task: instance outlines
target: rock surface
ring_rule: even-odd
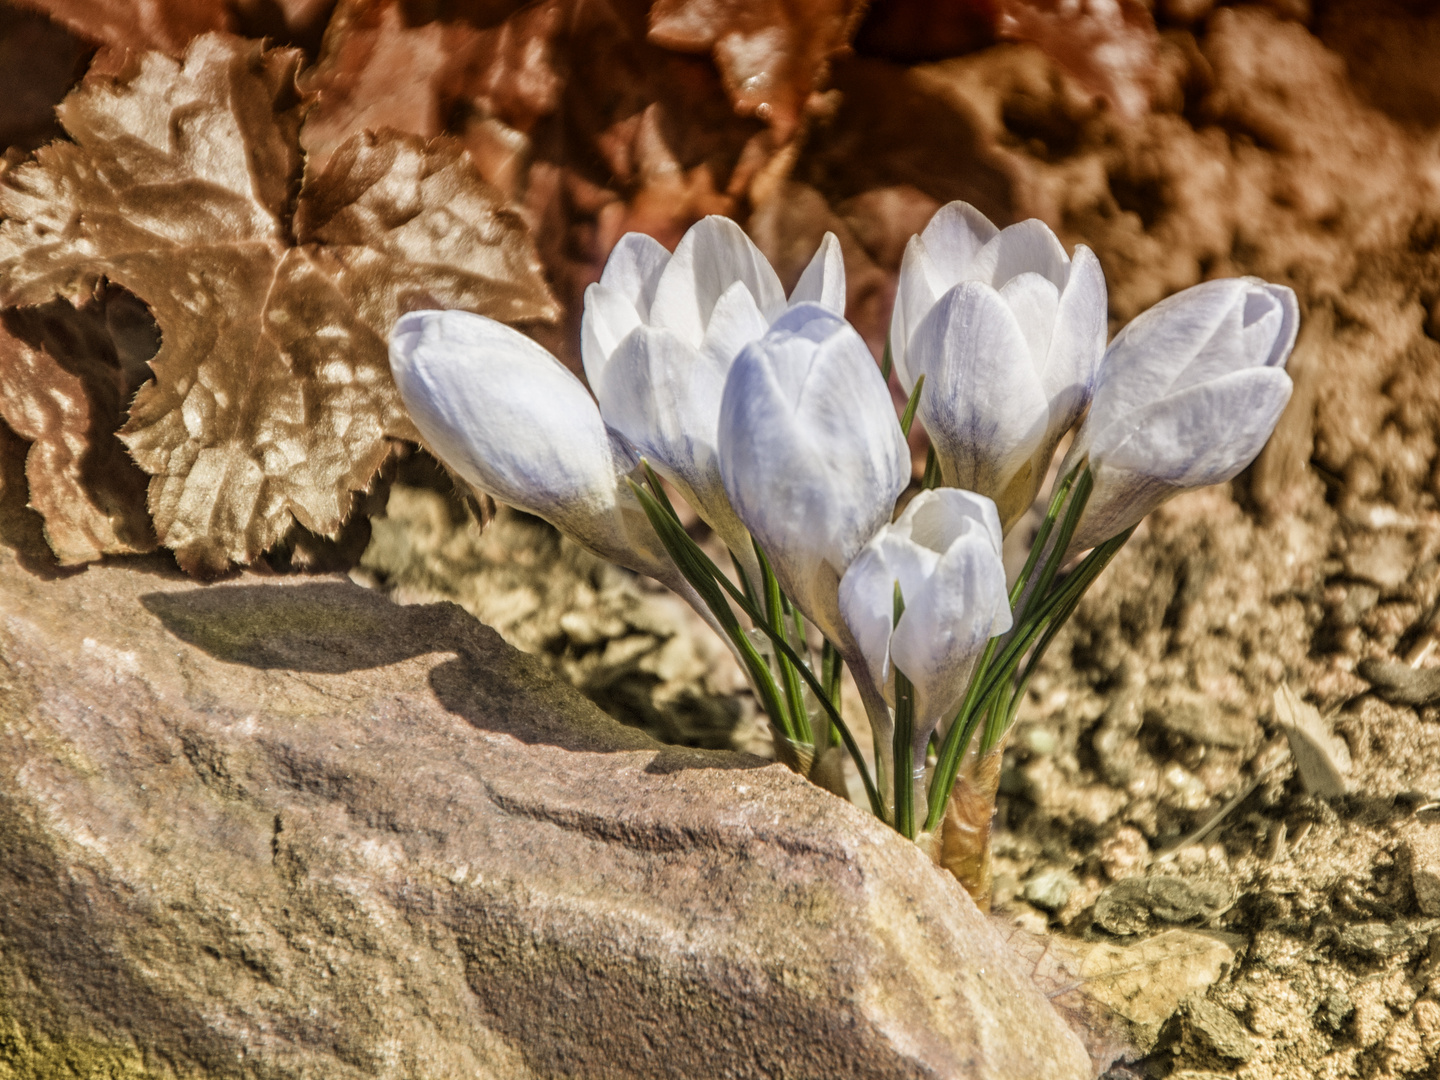
[[[0,565],[0,1076],[421,1078],[639,1077],[1086,1077],[1092,1070],[1083,1049],[959,886],[877,822],[783,770],[740,755],[666,748],[610,719],[451,604],[399,607],[342,579],[257,579],[199,588],[152,562],[92,567],[83,574],[42,581],[3,552]]]

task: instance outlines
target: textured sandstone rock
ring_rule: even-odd
[[[862,812],[755,758],[665,748],[617,724],[451,604],[400,608],[343,580],[254,578],[201,588],[142,561],[43,581],[22,568],[0,553],[0,1076],[341,1078],[720,1077],[1086,1077],[1084,1050],[956,883]]]

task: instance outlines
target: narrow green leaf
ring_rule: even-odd
[[[933,444],[928,448],[926,462],[921,481],[921,490],[930,490],[940,486],[942,478],[937,456]]]
[[[895,718],[892,742],[893,774],[896,805],[894,827],[908,839],[914,840],[916,833],[913,766],[914,716],[914,688],[907,676],[896,667],[894,671],[895,693]],[[892,628],[897,625],[905,610],[905,602],[900,583],[897,579],[894,584],[892,607]]]
[[[790,725],[802,742],[813,745],[813,736],[795,664],[777,650],[776,659],[790,715]],[[765,595],[765,611],[770,636],[778,641],[786,636],[784,597],[769,561],[758,543],[752,541],[760,567]],[[819,753],[821,749],[817,747],[814,752]]]
[[[913,424],[925,379],[923,372],[917,379],[901,418],[900,425],[903,435],[908,438]]]
[[[713,613],[736,647],[761,699],[761,706],[780,729],[779,736],[797,741],[772,673],[744,631],[717,583],[723,577],[680,525],[671,506],[668,511],[657,496],[632,480],[630,485],[660,539],[677,567]]]
[[[673,512],[667,514],[661,503],[644,487],[630,480],[630,485],[673,560],[714,613],[740,652],[761,697],[761,707],[773,718],[785,715],[779,692],[769,668],[739,624],[734,613],[716,587],[724,590],[753,624],[769,636],[777,650],[786,654],[820,701],[860,773],[873,814],[884,820],[883,805],[858,745],[838,709],[838,691],[834,700],[826,696],[820,684],[783,638],[774,637],[760,612],[683,530]],[[785,737],[795,741],[792,733],[783,733]]]
[[[887,335],[880,368],[882,377],[888,386],[893,368],[893,356],[890,341]]]

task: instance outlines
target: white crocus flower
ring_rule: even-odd
[[[754,566],[749,536],[729,503],[719,474],[717,436],[722,392],[735,357],[746,344],[762,336],[788,306],[781,284],[766,258],[732,219],[711,215],[689,229],[671,256],[656,240],[639,233],[626,234],[613,251],[599,282],[586,290],[581,342],[585,371],[606,422],[672,483],[744,563]],[[828,233],[788,302],[817,302],[843,316],[846,280],[838,241]]]
[[[1073,552],[1095,545],[1133,526],[1164,501],[1187,490],[1230,480],[1254,460],[1272,433],[1292,392],[1292,381],[1283,368],[1295,342],[1300,315],[1294,291],[1253,277],[1205,282],[1161,301],[1124,327],[1106,352],[1090,412],[1062,466],[1062,475],[1087,457],[1095,484],[1071,546]]]
[[[637,463],[626,446],[608,431],[595,404],[582,383],[544,348],[510,327],[486,317],[462,311],[419,311],[401,317],[390,338],[390,363],[400,395],[425,442],[448,467],[476,489],[544,519],[591,552],[688,593],[625,478]]]
[[[818,304],[802,303],[788,310],[763,337],[743,348],[725,385],[719,413],[719,470],[730,502],[768,556],[782,589],[843,653],[853,643],[838,610],[838,582],[861,547],[890,518],[895,501],[910,478],[909,454],[889,395],[874,360],[858,333],[840,316]]]
[[[930,733],[958,708],[975,661],[989,639],[1010,629],[1012,620],[1001,553],[1003,532],[995,506],[991,499],[961,489],[943,488],[917,494],[895,523],[883,526],[854,559],[841,582],[839,596],[842,611],[875,682],[893,705],[896,669],[914,684],[916,761],[922,764]],[[894,589],[898,582],[905,604],[898,623],[893,620]]]
[[[908,394],[922,373],[926,380],[917,412],[933,444],[945,483],[984,494],[995,500],[1007,530],[1032,504],[1060,438],[1079,420],[1087,404],[1107,335],[1107,297],[1103,273],[1091,249],[1077,245],[1073,262],[1049,228],[1033,218],[1000,231],[971,205],[956,201],[942,208],[906,248],[892,317],[890,343],[895,370]]]

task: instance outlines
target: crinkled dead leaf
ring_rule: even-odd
[[[224,0],[12,0],[19,6],[42,12],[84,39],[121,49],[146,50],[152,48],[178,55],[193,38],[207,32],[231,29],[229,6]]]
[[[1131,1059],[1153,1047],[1162,1023],[1173,1014],[1181,1001],[1215,983],[1233,962],[1238,939],[1223,934],[1173,929],[1133,944],[1085,940],[1049,934],[1033,935],[997,916],[996,924],[1020,958],[1032,966],[1032,980],[1084,1041],[1099,1073],[1120,1058]]]
[[[850,43],[866,3],[860,0],[656,0],[650,12],[649,37],[652,42],[677,51],[711,53],[724,79],[726,89],[737,110],[746,115],[755,115],[771,124],[782,141],[791,137],[811,94],[823,88],[830,59]]]
[[[179,57],[194,38],[208,32],[231,31],[257,37],[266,36],[293,43],[317,36],[335,0],[9,0],[16,5],[43,13],[79,36],[117,52],[157,50]]]
[[[1140,0],[999,0],[996,31],[1002,39],[1032,42],[1088,90],[1106,99],[1120,115],[1134,121],[1148,110],[1152,83],[1157,73],[1158,35],[1149,5]]]
[[[1147,110],[1157,70],[1159,37],[1147,0],[892,0],[873,6],[858,33],[856,46],[862,55],[906,62],[938,60],[982,49],[998,40],[1032,42],[1088,92],[1103,98],[1125,119],[1136,120]]]
[[[55,560],[44,538],[42,518],[28,504],[28,486],[25,475],[25,463],[30,445],[14,433],[4,421],[0,418],[0,543],[13,550],[23,564],[41,570],[54,568]]]
[[[529,5],[453,0],[418,6],[394,0],[343,0],[330,23],[320,59],[303,80],[316,102],[301,135],[312,163],[323,161],[357,130],[385,126],[427,137],[447,132],[462,140],[482,174],[523,209],[550,278],[575,321],[583,288],[597,277],[612,246],[626,230],[645,231],[672,245],[695,220],[708,213],[743,214],[752,188],[777,159],[775,134],[756,119],[736,116],[711,60],[665,50],[647,42],[647,0],[545,0]],[[573,362],[578,333],[573,325],[545,343]]]
[[[147,479],[115,435],[132,394],[148,374],[143,357],[122,356],[126,336],[122,327],[118,346],[106,308],[114,304],[114,319],[124,319],[127,296],[99,296],[78,309],[60,298],[43,305],[0,313],[0,414],[16,434],[30,443],[25,461],[29,505],[44,518],[46,539],[62,565],[91,561],[103,555],[144,552],[155,548],[155,539],[145,501]]]
[[[31,304],[88,293],[103,276],[148,303],[162,332],[163,346],[151,363],[156,378],[139,392],[121,437],[151,479],[147,496],[157,535],[191,572],[212,573],[253,558],[285,536],[294,520],[315,533],[333,535],[396,440],[416,437],[389,375],[385,336],[403,310],[429,306],[469,308],[510,322],[553,318],[556,312],[522,223],[476,175],[460,147],[396,135],[358,136],[300,191],[299,100],[293,81],[299,54],[214,34],[195,41],[181,63],[151,52],[130,77],[115,83],[88,81],[60,109],[74,142],[52,144],[0,179],[0,303]]]

